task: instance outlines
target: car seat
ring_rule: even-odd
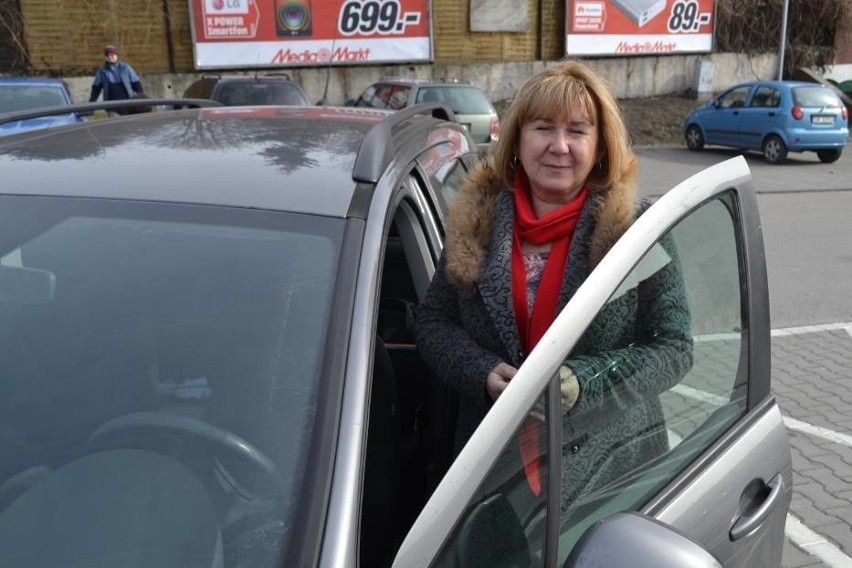
[[[396,378],[392,363],[382,339],[376,335],[374,347],[374,358],[368,429],[368,442],[365,460],[360,542],[360,566],[380,567],[389,566],[401,539],[398,509],[398,498],[400,473],[397,456],[401,438],[397,414],[397,400]]]

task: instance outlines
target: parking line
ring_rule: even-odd
[[[818,559],[828,568],[847,568],[852,565],[852,559],[825,538],[811,530],[795,517],[788,513],[786,521],[785,534],[798,548]]]
[[[852,559],[836,546],[820,535],[807,527],[800,520],[788,513],[785,529],[785,534],[792,543],[805,552],[818,559],[828,568],[846,568],[852,565]],[[807,423],[787,416],[783,416],[784,423],[787,428],[852,448],[852,436]],[[852,337],[852,323],[846,322],[839,323],[774,329],[771,332],[772,337],[779,337],[818,332],[844,330]]]
[[[820,332],[829,331],[844,330],[852,336],[852,322],[840,322],[836,323],[783,328],[771,329],[771,337],[778,337]]]
[[[821,438],[831,442],[840,444],[852,448],[852,436],[822,427],[813,425],[787,416],[783,416],[784,425],[789,429],[798,431],[805,434]]]

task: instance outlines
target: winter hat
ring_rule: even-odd
[[[104,49],[104,55],[116,54],[117,55],[118,53],[117,48],[113,45],[106,45]]]

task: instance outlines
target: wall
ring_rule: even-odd
[[[777,58],[775,54],[752,56],[737,54],[702,54],[698,55],[675,55],[627,58],[607,58],[588,60],[607,79],[618,99],[687,92],[692,88],[694,68],[697,60],[711,60],[714,64],[713,90],[718,91],[735,82],[757,79],[773,78],[777,70]],[[524,80],[535,72],[558,63],[537,61],[484,64],[442,64],[428,65],[314,68],[292,69],[291,76],[304,87],[313,101],[321,99],[328,80],[328,99],[333,104],[342,104],[346,99],[356,97],[366,86],[386,75],[447,78],[452,77],[470,81],[484,88],[494,102],[511,98]],[[169,97],[180,96],[193,80],[202,75],[197,73],[176,73],[172,74],[143,74],[142,81],[148,95]],[[92,76],[67,78],[76,101],[88,101]]]
[[[846,16],[839,26],[836,38],[837,53],[834,61],[834,65],[827,67],[823,76],[828,79],[832,79],[838,82],[852,80],[852,9],[846,11]]]

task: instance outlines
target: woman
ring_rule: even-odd
[[[452,205],[444,255],[417,318],[417,343],[423,357],[436,374],[460,392],[455,451],[459,451],[553,320],[608,250],[648,205],[636,198],[637,163],[617,103],[603,80],[586,63],[568,60],[531,78],[520,90],[502,122],[501,132],[490,159],[473,170]],[[663,241],[665,261],[646,279],[611,302],[593,323],[560,369],[564,421],[563,446],[570,455],[563,462],[565,501],[637,467],[668,449],[659,394],[678,382],[692,365],[689,314],[676,253],[670,241]],[[541,488],[529,456],[522,456],[530,485],[536,494]]]

